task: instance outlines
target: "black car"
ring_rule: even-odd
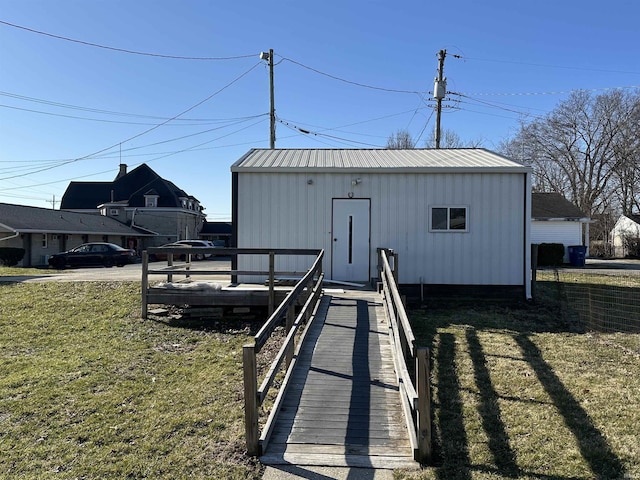
[[[115,265],[122,268],[123,265],[136,262],[136,254],[135,250],[127,249],[111,243],[85,243],[68,251],[50,256],[48,260],[49,265],[55,268],[61,269],[67,266],[79,266],[102,265],[106,267],[111,267]]]

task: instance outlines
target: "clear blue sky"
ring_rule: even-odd
[[[269,147],[269,70],[259,53],[274,48],[276,116],[285,123],[277,123],[277,148],[337,148],[384,147],[389,134],[405,128],[424,146],[434,128],[433,102],[429,100],[437,67],[437,51],[447,49],[445,73],[451,93],[445,103],[442,127],[456,132],[463,141],[482,139],[484,148],[494,149],[517,130],[520,118],[548,113],[573,90],[588,89],[601,94],[606,88],[640,86],[640,3],[635,0],[577,1],[452,0],[448,2],[327,0],[320,2],[293,1],[127,0],[0,0],[0,39],[0,202],[51,207],[54,196],[59,201],[70,180],[109,181],[115,177],[120,161],[133,168],[143,162],[202,202],[210,221],[230,219],[231,165],[251,148]],[[243,57],[223,60],[174,59],[158,55],[201,58]],[[113,49],[154,54],[139,55]]]

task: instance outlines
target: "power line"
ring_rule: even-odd
[[[471,97],[466,95],[453,92],[448,92],[450,93],[472,101],[481,106],[486,106],[497,109],[521,115],[532,116],[539,118],[543,118],[539,115],[536,115],[529,112],[522,111],[509,108],[493,103],[477,99]],[[468,102],[460,101],[458,103],[468,104]]]
[[[532,92],[508,92],[504,93],[496,92],[459,92],[473,96],[531,96],[554,95],[565,95],[580,92],[591,92],[624,89],[640,89],[640,85],[633,85],[629,86],[608,87],[592,88],[583,88],[570,90],[558,91]]]
[[[614,70],[585,67],[580,67],[564,65],[541,64],[535,63],[506,60],[495,59],[475,58],[457,55],[457,57],[465,60],[480,61],[510,64],[523,65],[547,68],[553,68],[575,70],[609,73],[627,74],[640,75],[640,72]]]
[[[316,73],[338,81],[339,81],[356,86],[375,90],[388,92],[392,93],[415,94],[421,95],[419,94],[422,92],[387,88],[365,84],[345,79],[316,69],[286,57],[281,57],[283,61],[287,61],[301,67]]]
[[[69,115],[24,108],[4,104],[0,104],[0,107],[5,108],[39,114],[64,118],[81,120],[105,123],[132,125],[155,125],[155,123],[132,122],[113,120],[102,119]],[[202,125],[205,123],[189,124],[182,123],[175,126],[185,126]]]
[[[53,34],[14,24],[6,21],[0,20],[0,24],[27,31],[33,33],[57,39],[89,46],[124,53],[145,56],[164,58],[170,59],[187,60],[212,61],[231,60],[241,59],[254,57],[257,54],[253,54],[225,57],[207,57],[185,56],[171,55],[137,51],[115,47],[108,46],[71,38]]]
[[[4,92],[0,91],[0,96],[5,96],[10,98],[62,108],[83,111],[100,114],[158,120],[167,120],[169,117],[156,116],[106,110],[63,103],[16,94],[8,92]],[[219,123],[237,120],[249,117],[238,117],[225,119],[213,118],[182,118],[174,120],[181,122],[198,122],[193,124],[212,123]],[[5,107],[54,115],[59,115],[51,113],[35,110],[31,110],[10,106]],[[70,117],[84,119],[87,117]]]
[[[168,157],[177,154],[192,151],[203,145],[216,141],[252,127],[265,121],[265,119],[261,119],[261,120],[252,124],[216,138],[178,151],[170,152],[166,154],[160,154],[162,156],[143,162],[136,163],[130,166],[135,167],[144,163],[148,163]],[[21,189],[25,189],[44,186],[81,179],[108,173],[112,173],[113,169],[92,173],[80,176],[68,178],[47,182],[23,186],[19,186],[6,188],[0,188],[0,192],[5,192],[9,190]],[[219,146],[214,148],[225,148],[247,144],[255,144],[255,141],[236,144]],[[5,195],[4,193],[0,193],[0,195]]]
[[[203,104],[222,92],[241,79],[257,67],[261,63],[256,63],[255,65],[215,92],[177,115],[166,120],[144,131],[110,146],[84,156],[59,163],[58,165],[51,166],[30,172],[29,174],[34,174],[60,167],[72,163],[88,159],[118,146],[147,134],[155,130],[185,114]],[[1,178],[0,180],[5,180],[18,177],[22,175],[17,175]]]
[[[279,118],[278,117],[277,121],[282,124],[290,128],[306,135],[315,136],[319,136],[349,143],[363,145],[371,147],[379,148],[381,146],[372,144],[348,139],[341,137],[325,134],[308,130],[289,123]]]

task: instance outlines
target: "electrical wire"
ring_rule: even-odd
[[[458,92],[473,96],[532,96],[555,95],[566,95],[578,92],[592,92],[613,90],[626,89],[640,89],[640,85],[632,85],[631,86],[603,87],[586,89],[588,88],[580,89],[557,91],[533,92],[508,92],[504,93],[494,92]]]
[[[376,148],[380,148],[380,145],[378,145],[362,142],[357,141],[336,136],[325,134],[308,130],[289,123],[279,118],[278,117],[277,121],[293,130],[295,130],[303,134],[311,136],[319,137],[324,137],[344,142],[348,142],[352,144],[356,144],[363,145]]]
[[[167,117],[113,111],[81,106],[26,96],[13,93],[0,91],[0,96],[5,96],[10,98],[62,108],[84,111],[94,113],[109,115],[159,120],[167,120]],[[175,119],[176,122],[193,122],[204,123],[208,122],[215,123],[237,120],[249,117],[239,117],[235,118],[220,119],[204,118],[183,118]]]
[[[416,139],[415,142],[416,146],[417,145],[421,139],[423,134],[431,120],[435,112],[435,109],[432,109],[431,113],[427,119],[420,133]]]
[[[393,93],[414,94],[420,95],[422,92],[387,88],[370,85],[365,84],[349,80],[330,74],[321,71],[286,57],[281,57],[283,61],[287,61],[289,62],[318,74],[325,76],[332,79],[356,86],[375,90]]]
[[[478,99],[473,98],[467,95],[451,92],[453,94],[472,101],[479,105],[497,109],[520,115],[530,116],[539,118],[543,118],[542,116],[519,110],[516,110],[509,108],[493,103]],[[459,101],[458,103],[466,104],[470,104],[469,102]]]
[[[50,112],[29,109],[18,107],[2,104],[0,104],[0,107],[44,115],[73,119],[105,123],[148,126],[155,125],[155,123],[133,122],[122,121],[102,119],[69,115]],[[208,123],[190,123],[172,124],[175,126],[184,126],[205,125]]]
[[[44,168],[30,172],[29,174],[34,174],[60,167],[72,163],[88,159],[94,157],[99,154],[107,151],[118,146],[147,134],[159,128],[183,115],[205,103],[231,86],[247,75],[258,66],[260,65],[260,61],[252,67],[218,90],[204,99],[200,101],[178,114],[144,131],[110,146],[81,157],[62,162],[57,165]],[[0,180],[5,180],[15,178],[20,175],[12,176],[0,178]]]
[[[585,67],[580,67],[563,65],[541,64],[527,62],[523,62],[507,60],[476,58],[457,55],[456,58],[460,58],[465,60],[478,61],[522,65],[549,68],[587,71],[608,73],[627,74],[640,75],[640,72],[614,70]]]
[[[256,54],[252,54],[224,57],[207,57],[185,56],[171,55],[154,53],[137,51],[98,44],[53,34],[14,24],[6,21],[0,20],[0,24],[1,24],[33,33],[83,45],[124,53],[145,56],[164,58],[169,59],[188,60],[211,61],[234,60],[239,59],[250,58],[258,55]]]
[[[20,186],[4,188],[0,188],[0,192],[5,192],[10,190],[21,189],[25,189],[50,185],[77,180],[113,172],[113,169],[107,170],[74,177],[24,186]],[[181,153],[194,150],[203,145],[208,144],[247,129],[258,124],[262,123],[267,119],[261,119],[261,120],[251,125],[242,128],[230,133],[221,136],[209,141],[201,143],[192,147],[186,148],[179,151],[171,152],[165,155],[143,162],[136,163],[130,166],[134,168],[144,163],[147,163]],[[216,147],[217,148],[227,148],[247,144],[251,144],[255,145],[255,141],[237,144],[227,145]],[[1,193],[0,196],[5,194]]]

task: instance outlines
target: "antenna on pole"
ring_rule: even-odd
[[[270,74],[270,148],[273,149],[275,148],[275,142],[276,138],[275,129],[275,115],[274,92],[274,76],[273,49],[270,49],[269,52],[260,52],[260,59],[268,62]]]
[[[436,100],[437,104],[436,109],[436,119],[435,142],[435,148],[440,149],[441,131],[441,123],[442,101],[446,94],[446,79],[443,75],[445,56],[446,58],[446,50],[440,50],[438,54],[438,75],[434,83],[434,87],[433,96]]]
[[[47,202],[52,204],[52,209],[54,209],[55,210],[57,202],[58,203],[60,203],[60,201],[57,201],[54,194],[52,198],[52,200],[48,200]]]

